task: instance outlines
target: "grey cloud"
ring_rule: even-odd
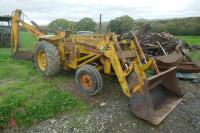
[[[83,1],[82,3],[74,1],[60,0],[59,1],[53,0],[1,0],[0,3],[0,15],[7,14],[11,14],[11,13],[14,9],[19,8],[23,10],[28,17],[40,24],[46,24],[51,21],[57,18],[63,18],[77,21],[84,17],[90,17],[94,19],[96,22],[99,18],[99,14],[102,13],[104,22],[105,21],[107,21],[116,17],[123,15],[129,15],[134,18],[145,18],[149,19],[166,18],[182,17],[195,16],[199,16],[200,14],[200,9],[198,6],[200,5],[200,1],[196,0],[191,0],[192,2],[185,8],[179,11],[173,12],[169,11],[171,12],[164,11],[160,12],[154,9],[156,7],[147,7],[139,5],[137,6],[132,7],[129,5],[126,6],[125,4],[121,5],[117,4],[113,4],[107,5],[103,3],[96,4],[93,2],[92,4]]]

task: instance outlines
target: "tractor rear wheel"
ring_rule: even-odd
[[[38,70],[43,76],[48,77],[56,75],[59,71],[60,67],[60,56],[58,51],[56,47],[52,44],[46,41],[39,41],[35,50],[34,57],[36,66]]]
[[[76,71],[75,77],[76,79],[76,83],[81,92],[87,95],[94,95],[96,94],[102,89],[103,83],[102,77],[100,73],[94,66],[90,65],[85,65],[81,67]]]

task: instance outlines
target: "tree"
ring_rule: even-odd
[[[82,19],[76,24],[76,27],[77,31],[95,31],[95,28],[97,24],[96,25],[96,21],[95,23],[91,18],[86,17]]]
[[[110,21],[109,26],[108,24],[108,29],[112,32],[114,32],[118,34],[120,34],[130,31],[134,28],[134,19],[131,17],[127,15],[123,16],[122,16]]]
[[[65,30],[68,30],[70,22],[68,20],[64,19],[57,19],[49,23],[48,28],[51,30],[58,30],[58,27],[60,27]]]
[[[171,33],[171,34],[180,36],[181,35],[200,35],[200,17],[192,17],[190,18],[184,18],[174,19],[158,20],[154,20],[147,22],[151,25],[152,31],[153,32],[159,32],[166,31]]]

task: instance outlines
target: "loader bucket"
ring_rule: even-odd
[[[33,60],[33,51],[31,50],[26,50],[22,51],[19,51],[15,53],[12,57],[12,58],[21,60],[25,60],[30,61],[28,60]]]
[[[176,76],[176,70],[175,72],[176,67],[174,67],[170,69],[152,77],[147,79],[148,80],[144,81],[144,86],[143,91],[144,89],[144,94],[143,94],[139,92],[133,93],[131,98],[130,99],[130,107],[133,113],[138,117],[148,121],[149,122],[155,125],[157,125],[162,122],[163,119],[182,101],[182,97],[183,95],[181,90],[178,84]]]

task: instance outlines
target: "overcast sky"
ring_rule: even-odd
[[[142,18],[151,19],[173,18],[177,17],[181,17],[200,16],[200,0],[0,0],[0,15],[11,14],[12,11],[17,8],[22,9],[25,14],[31,19],[40,24],[47,24],[51,21],[57,18],[65,18],[65,19],[77,21],[84,17],[90,17],[98,22],[99,14],[102,13],[103,21],[107,21],[119,16],[124,15],[128,15],[136,19]]]

